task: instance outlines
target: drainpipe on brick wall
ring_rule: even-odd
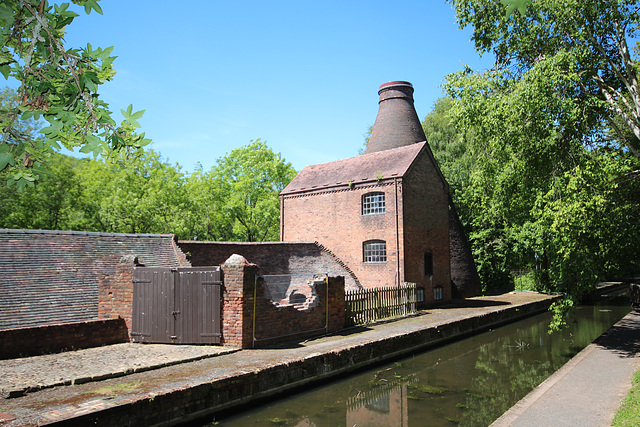
[[[280,222],[280,241],[285,241],[284,238],[284,211],[285,213],[284,206],[284,197],[280,196],[280,217],[281,215]]]
[[[396,281],[396,286],[400,286],[400,256],[399,233],[399,218],[398,205],[399,207],[398,200],[398,178],[394,178],[395,194],[395,215],[396,237],[396,258],[397,262]]]

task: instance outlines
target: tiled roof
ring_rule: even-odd
[[[98,283],[101,277],[115,274],[115,267],[124,254],[137,255],[140,261],[148,266],[178,266],[180,262],[173,241],[174,235],[127,234],[62,231],[0,229],[0,329],[83,321],[97,318],[98,304]]]
[[[418,155],[425,146],[427,142],[420,142],[403,147],[366,154],[351,158],[332,162],[307,166],[301,171],[281,193],[282,195],[348,185],[350,182],[354,184],[396,177],[402,177],[408,170]]]

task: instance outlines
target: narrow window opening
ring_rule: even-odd
[[[433,265],[433,257],[432,253],[428,252],[424,254],[424,263],[425,275],[426,277],[433,276],[433,270],[434,272]]]
[[[443,287],[441,286],[436,286],[434,289],[434,299],[435,301],[442,300],[444,297]]]

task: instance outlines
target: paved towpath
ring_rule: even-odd
[[[554,427],[565,426],[595,427],[610,426],[616,412],[631,386],[631,380],[635,371],[640,368],[640,312],[631,312],[562,367],[493,423],[491,427],[522,426]]]
[[[283,348],[259,350],[245,350],[209,357],[214,354],[187,355],[186,346],[158,346],[171,354],[172,366],[163,366],[169,356],[154,352],[154,347],[147,344],[127,344],[123,346],[112,346],[48,356],[0,361],[0,372],[12,372],[11,377],[0,379],[1,387],[18,394],[27,387],[34,391],[20,397],[0,399],[0,426],[7,427],[37,425],[73,419],[88,414],[95,414],[120,406],[155,400],[156,396],[184,392],[201,385],[254,373],[274,367],[287,365],[325,354],[337,354],[345,349],[358,348],[374,342],[407,335],[430,328],[438,328],[449,323],[481,316],[508,308],[550,299],[550,296],[525,292],[512,292],[504,295],[467,300],[464,306],[429,310],[421,315],[386,323],[378,324],[316,339]],[[63,386],[54,386],[53,382],[69,383],[75,378],[103,380]],[[228,351],[225,347],[189,346],[195,351]],[[126,361],[115,355],[120,351],[132,351],[135,356]],[[199,356],[202,360],[179,363]],[[143,366],[149,369],[142,372],[133,372]],[[109,371],[115,378],[108,378]]]

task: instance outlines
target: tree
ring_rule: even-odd
[[[199,164],[195,171],[187,177],[186,188],[193,211],[186,213],[189,233],[190,238],[195,238],[199,240],[222,241],[234,240],[233,227],[234,222],[225,209],[226,199],[225,195],[227,191],[212,171],[205,172]]]
[[[511,251],[514,247],[511,235],[505,227],[504,213],[499,204],[495,203],[494,193],[495,185],[489,184],[497,178],[495,172],[500,164],[490,156],[486,156],[487,151],[482,146],[482,140],[475,137],[474,124],[461,122],[460,111],[464,109],[464,101],[448,97],[437,99],[432,110],[426,117],[422,123],[425,134],[440,168],[450,185],[450,192],[470,242],[476,265],[485,291],[492,291],[511,288],[512,284],[509,270],[516,269]]]
[[[275,154],[262,140],[258,139],[246,146],[232,150],[229,154],[219,159],[217,163],[211,170],[211,179],[213,184],[218,186],[220,192],[219,196],[223,202],[223,216],[228,220],[232,227],[232,233],[231,240],[244,241],[275,241],[279,239],[279,227],[280,213],[279,192],[295,177],[296,173],[292,166],[283,159],[280,154]]]
[[[509,1],[509,11],[518,6],[520,14],[505,14],[506,6],[495,0],[449,0],[455,9],[460,27],[473,26],[473,39],[479,52],[493,52],[496,56],[496,68],[507,69],[517,75],[537,67],[554,66],[559,74],[570,79],[573,84],[566,91],[556,94],[566,99],[573,98],[585,111],[587,116],[597,121],[604,121],[616,136],[616,141],[636,156],[640,156],[640,92],[638,84],[636,54],[629,47],[629,41],[637,37],[640,13],[635,0],[572,0],[560,2],[549,0],[538,0],[531,2]]]
[[[635,62],[624,53],[629,37],[634,34],[638,19],[631,2],[611,1],[556,2],[548,0],[534,0],[526,10],[526,16],[516,13],[505,17],[505,7],[495,0],[452,0],[461,26],[473,25],[475,46],[482,52],[492,51],[497,59],[495,69],[478,74],[467,68],[446,78],[445,90],[455,101],[449,111],[455,126],[467,136],[466,147],[472,160],[468,183],[463,193],[472,246],[484,280],[483,272],[527,268],[535,270],[538,289],[565,292],[577,299],[590,292],[598,280],[623,274],[640,259],[638,216],[640,194],[638,144],[633,128],[608,97],[602,82],[617,91],[616,102],[630,105],[629,115],[634,108]]]
[[[0,72],[6,80],[15,79],[20,83],[18,101],[2,107],[0,126],[0,177],[7,180],[8,185],[17,185],[19,189],[32,184],[44,173],[44,166],[54,151],[64,147],[71,149],[79,147],[81,152],[106,156],[134,154],[151,141],[133,131],[140,126],[137,121],[144,111],[134,112],[132,105],[121,111],[125,119],[120,126],[116,125],[108,106],[99,96],[98,91],[100,85],[114,77],[112,48],[94,48],[89,44],[83,48],[65,48],[63,38],[65,29],[79,15],[69,8],[69,3],[52,4],[45,0],[4,0],[0,6]],[[44,138],[35,138],[30,134],[25,134],[17,123],[32,118],[36,120],[43,118],[49,124],[41,130]],[[83,6],[87,14],[93,11],[102,12],[97,0],[72,0],[75,5]]]
[[[185,185],[185,179],[179,166],[174,166],[163,160],[159,154],[150,150],[142,153],[139,158],[127,162],[111,160],[88,161],[78,172],[82,185],[81,217],[76,222],[77,229],[110,232],[141,233],[173,233],[182,238],[190,238],[185,213],[192,211]]]
[[[20,191],[14,186],[0,186],[0,228],[46,229],[50,230],[65,229],[73,229],[82,230],[83,228],[77,228],[77,219],[81,216],[82,194],[82,183],[78,175],[78,171],[87,160],[82,160],[59,154],[55,154],[50,158],[48,167],[49,173],[41,178],[38,185],[33,187],[28,187]]]

